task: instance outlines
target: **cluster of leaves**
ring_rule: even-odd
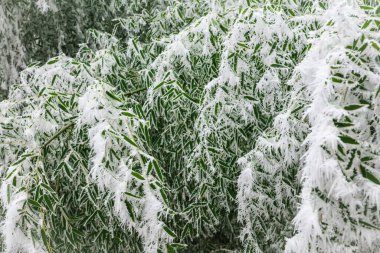
[[[0,91],[7,91],[9,84],[18,81],[18,73],[31,63],[38,62],[44,62],[52,57],[63,53],[69,56],[74,57],[78,51],[81,43],[87,42],[89,28],[100,31],[117,34],[118,39],[123,40],[139,33],[139,40],[148,39],[144,34],[150,31],[149,23],[154,14],[154,10],[162,10],[167,1],[143,1],[121,0],[27,0],[1,0],[0,5],[0,20],[1,24],[0,31],[0,59],[2,63],[0,67]],[[128,30],[122,29],[118,25],[120,20],[129,21],[123,25],[128,26]]]
[[[12,86],[9,99],[0,103],[0,155],[2,183],[1,196],[3,211],[2,235],[4,252],[203,252],[230,250],[250,252],[377,252],[380,247],[380,159],[379,155],[380,77],[380,7],[377,1],[246,0],[194,1],[169,1],[129,1],[121,2],[129,14],[116,20],[112,35],[94,30],[89,31],[88,44],[82,44],[75,57],[60,56],[50,59],[44,66],[32,65],[22,72],[20,83]]]

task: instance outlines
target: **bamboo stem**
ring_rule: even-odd
[[[55,134],[47,141],[43,144],[41,148],[45,148],[46,147],[54,140],[64,132],[68,129],[74,126],[74,123],[70,123],[64,126]]]

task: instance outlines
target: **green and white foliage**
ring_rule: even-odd
[[[308,102],[303,115],[309,124],[310,131],[304,141],[306,147],[300,172],[302,179],[301,205],[295,220],[297,234],[287,242],[286,252],[377,252],[380,248],[380,234],[379,199],[380,195],[379,152],[379,87],[380,74],[379,19],[380,9],[378,1],[376,8],[364,3],[351,3],[337,2],[332,4],[320,18],[326,23],[318,32],[306,57],[297,67],[296,75],[300,76],[296,85],[305,87],[305,94],[296,97],[298,101],[304,98]]]
[[[0,3],[0,63],[0,101],[5,97],[8,86],[10,82],[14,82],[18,76],[18,72],[21,68],[25,67],[24,58],[24,50],[23,44],[20,38],[20,30],[19,25],[20,13],[18,9],[12,7],[9,1],[2,0]]]
[[[150,18],[153,9],[160,8],[161,3],[157,1],[104,0],[0,0],[0,19],[1,23],[0,34],[0,55],[1,59],[0,74],[0,81],[2,84],[2,90],[7,90],[10,83],[19,81],[19,77],[18,72],[33,62],[43,62],[52,57],[63,53],[72,57],[77,53],[81,43],[85,43],[88,38],[88,29],[95,29],[99,31],[118,34],[119,39],[124,39],[131,34],[145,32],[148,28],[145,20]],[[115,25],[117,23],[114,19],[132,19],[131,25],[136,27],[127,34],[124,30],[121,34]]]
[[[102,79],[108,72],[101,65],[112,67],[115,63],[111,47],[116,45],[110,45],[102,51],[92,52],[86,48],[78,59],[59,57],[52,60],[42,67],[31,67],[23,72],[22,83],[11,92],[12,97],[19,98],[17,103],[4,102],[2,106],[6,107],[4,113],[6,117],[2,122],[4,136],[8,136],[3,146],[4,154],[12,153],[18,157],[17,161],[5,155],[5,163],[11,165],[4,171],[7,175],[2,186],[5,194],[3,199],[6,210],[6,218],[3,228],[6,251],[13,252],[19,250],[40,252],[42,241],[47,251],[76,251],[81,252],[112,251],[119,252],[126,249],[138,251],[137,236],[141,236],[145,252],[155,252],[159,246],[170,241],[165,224],[159,220],[159,215],[169,212],[164,201],[165,192],[158,162],[145,149],[142,145],[147,139],[136,139],[137,131],[147,131],[147,123],[143,114],[134,114],[130,108],[140,108],[134,99],[126,100],[113,94],[114,89]],[[24,240],[14,240],[15,233],[24,234]],[[18,136],[21,145],[14,145],[14,136]],[[10,208],[14,206],[24,211],[13,212]],[[82,59],[91,59],[90,63]],[[80,244],[85,237],[84,244]]]
[[[8,100],[0,102],[0,156],[2,181],[1,190],[3,252],[205,252],[229,250],[239,252],[378,252],[380,248],[380,162],[379,151],[380,9],[378,1],[245,0],[191,1],[162,1],[132,1],[118,2],[127,12],[116,19],[111,34],[94,29],[87,32],[88,38],[73,57],[63,55],[50,59],[45,65],[31,65],[21,73],[20,82],[12,86]]]

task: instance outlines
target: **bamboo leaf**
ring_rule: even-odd
[[[114,100],[119,101],[117,102],[122,102],[122,100],[120,99],[115,95],[111,92],[110,91],[106,91],[107,96],[108,96]]]
[[[133,176],[138,179],[141,180],[145,180],[145,178],[139,173],[135,171],[133,171],[131,172],[132,176]]]
[[[355,145],[356,145],[360,144],[353,138],[349,136],[345,135],[343,135],[339,136],[339,137],[343,143]]]
[[[363,166],[360,166],[360,170],[362,175],[363,175],[363,177],[378,185],[380,185],[380,180],[373,174]]]
[[[345,110],[350,111],[356,110],[362,108],[363,106],[364,105],[356,104],[352,104],[354,105],[349,105],[344,107]]]
[[[163,227],[166,233],[172,237],[174,237],[174,238],[178,236],[169,228],[170,227],[165,226]]]

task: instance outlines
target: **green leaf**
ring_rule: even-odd
[[[210,147],[208,147],[207,150],[213,153],[214,153],[218,154],[219,152],[216,148]]]
[[[156,160],[153,160],[153,164],[157,175],[162,182],[163,180],[163,178],[161,170]]]
[[[58,59],[54,59],[48,62],[46,63],[49,65],[51,65],[59,61]]]
[[[339,78],[335,77],[333,77],[331,78],[334,83],[343,83],[343,80]]]
[[[164,81],[162,82],[161,82],[156,86],[155,86],[154,90],[158,89],[159,88],[165,84],[167,82]]]
[[[368,44],[369,43],[365,43],[358,49],[360,52],[365,52],[363,51],[367,48]]]
[[[376,50],[380,52],[380,47],[375,41],[371,41],[371,46],[376,49]]]
[[[186,244],[176,243],[172,243],[170,244],[173,248],[178,249],[183,249],[188,247],[188,245]]]
[[[37,208],[41,208],[41,205],[36,201],[32,199],[28,199],[27,202],[33,206]]]
[[[112,93],[108,91],[106,91],[106,94],[111,98],[114,100],[119,101],[117,102],[122,102],[122,100],[120,100],[117,96]]]
[[[122,112],[121,114],[128,117],[135,117],[137,116],[129,112]]]
[[[276,68],[288,68],[286,66],[279,64],[275,63],[277,64],[271,64],[271,67]]]
[[[133,46],[137,53],[138,51],[139,53],[138,45],[137,47],[136,41],[134,38],[132,41]]]
[[[45,202],[47,206],[50,211],[53,211],[53,205],[48,195],[46,193],[43,197],[44,201]]]
[[[129,137],[124,134],[122,134],[123,137],[125,141],[126,141],[132,145],[132,146],[137,147],[138,147],[136,143],[129,138]]]
[[[171,236],[175,238],[176,237],[178,236],[169,228],[170,227],[165,226],[163,227],[166,233]]]
[[[296,16],[294,15],[296,14],[292,11],[294,10],[288,9],[287,10],[292,17]]]
[[[326,25],[329,26],[333,26],[335,24],[333,20],[329,20]]]
[[[378,87],[375,97],[377,97],[379,95],[380,91],[380,85],[378,85]]]
[[[48,252],[52,252],[51,251],[49,243],[49,240],[44,229],[41,229],[41,235],[43,242],[45,246],[48,251]]]
[[[360,166],[360,170],[362,175],[363,175],[363,177],[371,181],[376,184],[380,185],[380,180],[373,174],[363,166]]]
[[[339,136],[339,137],[343,143],[357,145],[359,144],[356,140],[349,136],[345,135],[343,135]]]
[[[8,180],[17,170],[18,172],[18,170],[14,168],[11,173],[9,173],[5,179]]]
[[[41,186],[50,192],[53,193],[55,192],[51,187],[44,183],[41,183]]]
[[[125,194],[134,198],[141,199],[142,197],[131,193],[129,192],[125,192]]]
[[[299,106],[293,110],[292,109],[291,114],[294,114],[300,110],[304,108],[305,105],[301,105]]]
[[[113,54],[115,60],[118,66],[122,66],[122,64],[119,58],[116,54]]]
[[[356,104],[352,104],[354,105],[349,105],[344,107],[345,110],[350,111],[356,110],[362,108],[363,106],[364,105]]]
[[[221,24],[219,24],[221,29],[224,33],[227,33],[228,31],[228,29],[224,26]]]
[[[373,160],[375,158],[368,156],[364,157],[362,157],[361,160],[363,162],[365,162]]]
[[[11,165],[11,166],[15,166],[21,163],[26,160],[26,157],[21,157],[21,158],[17,160],[17,161],[12,164]]]
[[[175,82],[177,82],[175,80],[171,80],[169,81],[164,81],[158,84],[154,89],[155,90],[159,89],[161,86],[174,83]]]
[[[145,180],[145,178],[139,173],[135,171],[132,171],[131,174],[136,178],[140,180]]]
[[[350,127],[354,125],[355,124],[353,124],[349,122],[334,122],[334,124],[336,127],[341,128]]]
[[[105,227],[107,227],[107,223],[105,218],[101,211],[99,209],[97,212],[97,215],[101,222]]]
[[[135,222],[135,215],[132,204],[128,201],[124,201],[126,202],[128,212],[133,222],[134,220]]]
[[[245,98],[252,101],[256,101],[258,99],[256,99],[252,96],[247,96],[249,95],[243,97]]]
[[[43,94],[46,89],[46,87],[44,87],[39,91],[38,96],[39,97]]]
[[[176,253],[176,250],[169,244],[167,244],[167,253]],[[162,250],[161,252],[157,252],[159,253],[163,253]]]
[[[10,189],[11,185],[8,184],[7,187],[7,203],[9,204],[10,203],[11,195],[11,187]]]
[[[168,206],[169,202],[168,204],[168,198],[164,190],[162,189],[160,189],[160,193],[166,205],[167,204]]]
[[[247,49],[249,48],[247,44],[243,42],[238,42],[237,45],[239,45],[239,46],[244,48]]]
[[[364,10],[373,10],[373,7],[371,6],[365,5],[361,5],[360,8]]]
[[[366,29],[370,24],[372,20],[367,20],[362,26],[361,28],[364,29]]]
[[[373,225],[361,220],[359,220],[359,223],[364,226],[368,228],[373,229],[380,230],[380,228],[376,226]]]
[[[58,76],[56,73],[53,77],[51,85],[53,86],[55,83]]]
[[[151,175],[150,174],[153,168],[152,162],[150,161],[149,160],[148,166],[147,175]]]
[[[58,106],[60,109],[67,113],[69,113],[68,108],[67,110],[66,106],[61,103],[59,103]]]

